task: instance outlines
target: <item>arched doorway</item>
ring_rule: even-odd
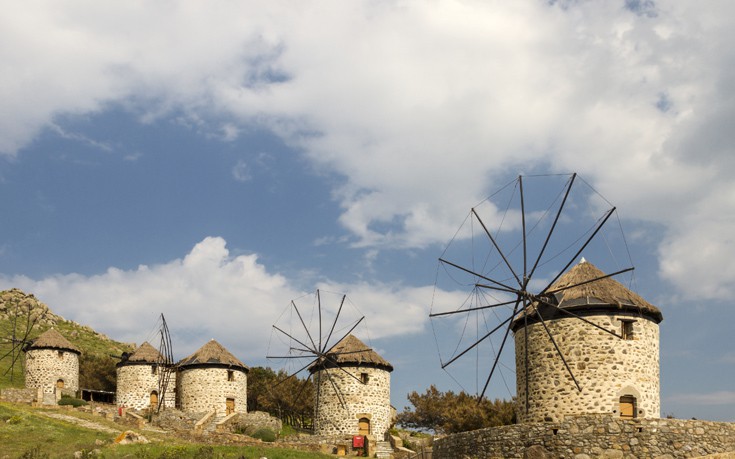
[[[363,417],[359,419],[358,424],[358,435],[369,435],[370,433],[370,421],[367,417]]]
[[[58,379],[56,383],[56,388],[59,389],[63,389],[65,385],[64,380],[62,379]]]
[[[155,390],[150,393],[150,407],[153,408],[157,407],[158,405],[158,392]]]
[[[631,419],[636,418],[637,416],[636,398],[631,395],[624,395],[619,398],[620,412],[620,418]]]

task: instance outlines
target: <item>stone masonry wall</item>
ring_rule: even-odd
[[[117,368],[117,379],[116,402],[118,406],[122,406],[139,410],[145,409],[150,406],[150,396],[153,391],[159,392],[159,374],[153,372],[152,365],[137,365],[124,365]],[[171,408],[175,406],[176,372],[172,371],[170,375],[170,380],[166,390],[164,402],[164,406]]]
[[[320,395],[319,408],[315,421],[315,435],[357,435],[359,429],[358,424],[359,418],[368,418],[370,422],[370,434],[382,441],[391,424],[390,387],[390,372],[381,369],[366,367],[343,367],[344,371],[337,369],[323,370],[314,375],[314,381],[319,381],[320,387]],[[360,381],[362,372],[367,374],[368,382],[364,385]],[[336,393],[332,381],[340,390],[340,395]],[[345,406],[339,401],[341,396]],[[329,371],[329,378],[324,372]],[[350,373],[354,378],[344,372]]]
[[[56,393],[57,382],[60,378],[64,383],[64,392],[76,392],[79,388],[79,363],[78,354],[66,350],[48,349],[31,349],[26,353],[25,362],[25,385],[29,388],[40,388],[46,393]]]
[[[0,390],[0,401],[4,402],[34,404],[43,398],[42,390],[38,388],[8,388]]]
[[[528,326],[529,362],[529,407],[526,413],[525,339],[523,327],[515,335],[517,379],[518,418],[522,422],[559,421],[563,416],[591,413],[620,414],[620,396],[631,395],[636,398],[636,417],[656,418],[660,417],[659,376],[659,324],[639,316],[610,314],[584,317],[592,322],[620,334],[622,320],[633,320],[633,340],[620,339],[576,318],[565,318],[547,321],[547,325],[569,365],[582,390],[578,390],[540,322]]]
[[[247,374],[240,370],[232,370],[233,381],[228,381],[228,368],[200,368],[196,367],[180,369],[176,380],[178,403],[181,410],[192,413],[203,413],[215,410],[218,415],[224,415],[226,411],[226,398],[234,399],[236,413],[247,413]]]
[[[578,459],[604,458],[629,459],[657,458],[666,459],[686,458],[735,452],[735,423],[722,423],[693,420],[659,419],[645,419],[625,420],[609,415],[587,415],[568,417],[557,423],[530,423],[490,428],[448,436],[434,441],[433,448],[434,459],[491,458],[555,458]]]

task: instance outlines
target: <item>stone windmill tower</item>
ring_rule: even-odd
[[[29,388],[41,388],[46,399],[46,394],[55,394],[57,400],[63,394],[69,394],[73,395],[79,390],[79,358],[81,351],[54,329],[50,329],[40,335],[25,349],[26,354],[25,361],[25,385]]]
[[[326,358],[319,358],[309,369],[316,386],[317,396],[315,411],[314,430],[316,435],[374,435],[378,440],[382,440],[392,424],[392,409],[390,403],[390,374],[393,369],[392,365],[354,336],[348,335],[326,352]]]
[[[130,355],[124,355],[122,360],[116,366],[117,380],[116,399],[118,405],[135,409],[144,409],[157,406],[161,396],[161,378],[160,371],[164,370],[161,366],[165,359],[161,356],[160,352],[147,342],[145,342]],[[163,407],[175,407],[175,396],[173,390],[165,391]],[[175,387],[175,372],[170,374],[173,379],[170,383],[171,388]]]
[[[557,291],[550,300],[556,307],[536,302],[514,320],[512,327],[515,336],[517,389],[519,408],[519,421],[526,422],[559,421],[566,415],[606,413],[628,418],[656,418],[660,416],[659,379],[659,324],[663,319],[661,311],[588,262],[583,260],[558,279],[549,291]],[[536,309],[543,319],[539,321]],[[557,350],[550,337],[556,342]]]
[[[197,413],[216,411],[217,415],[224,415],[247,412],[247,374],[249,369],[218,342],[212,339],[193,354],[185,358],[178,363],[178,374],[176,380],[178,404],[183,411]]]

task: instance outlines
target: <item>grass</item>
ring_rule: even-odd
[[[148,444],[126,445],[114,444],[115,434],[82,427],[72,423],[44,416],[48,412],[60,413],[122,431],[126,428],[95,415],[71,410],[48,410],[0,402],[0,457],[36,459],[74,457],[74,452],[81,452],[83,457],[142,459],[179,459],[256,459],[262,457],[273,459],[326,459],[332,456],[317,453],[266,446],[237,446],[201,444],[165,434],[143,430],[139,432],[152,442]],[[99,454],[95,456],[90,455],[93,450],[99,450]]]

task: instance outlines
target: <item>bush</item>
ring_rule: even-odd
[[[75,398],[67,396],[62,396],[60,400],[58,401],[58,405],[70,405],[74,407],[84,406],[88,404],[85,400]]]
[[[259,439],[265,442],[274,442],[276,439],[276,433],[272,429],[263,427],[257,430],[251,435],[254,438]]]

